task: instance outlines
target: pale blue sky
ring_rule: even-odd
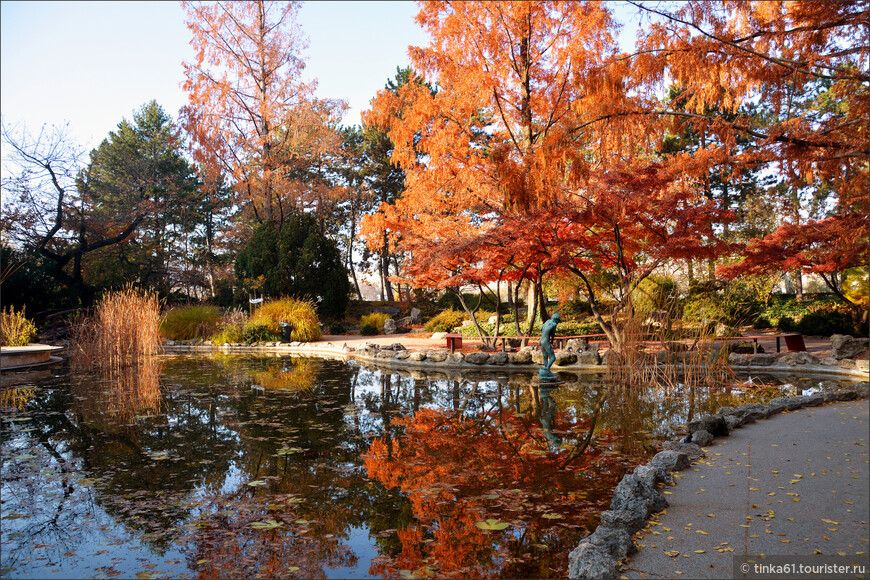
[[[175,118],[186,97],[180,86],[183,79],[182,61],[191,59],[190,34],[184,23],[184,12],[178,2],[35,2],[3,1],[0,5],[0,44],[0,101],[3,123],[8,126],[23,122],[34,132],[44,123],[59,124],[69,121],[72,133],[83,147],[94,148],[124,118],[130,118],[134,109],[154,98]],[[413,20],[418,10],[414,2],[305,2],[300,10],[300,24],[310,41],[306,76],[319,80],[318,96],[346,99],[351,107],[343,123],[358,124],[360,111],[367,109],[370,100],[394,73],[396,66],[408,64],[407,45],[428,45],[428,37]],[[633,39],[634,27],[627,21],[624,43]]]

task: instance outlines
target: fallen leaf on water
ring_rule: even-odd
[[[256,480],[254,481],[248,482],[247,485],[253,487],[266,485],[267,482],[263,480]]]
[[[255,529],[271,530],[283,526],[283,522],[279,522],[273,519],[269,519],[261,522],[253,522],[249,525]]]

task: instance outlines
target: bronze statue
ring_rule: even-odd
[[[550,368],[555,361],[555,354],[553,346],[554,337],[557,324],[562,321],[559,313],[554,313],[551,318],[542,325],[542,334],[539,343],[542,352],[544,356],[544,366],[539,371],[539,379],[542,381],[558,381],[558,376],[551,372]]]

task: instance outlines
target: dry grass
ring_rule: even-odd
[[[160,351],[161,341],[159,332],[160,304],[156,294],[131,288],[106,294],[98,304],[93,315],[81,317],[73,322],[71,330],[71,360],[75,368],[116,371],[149,359]]]
[[[624,320],[624,347],[621,351],[613,350],[608,353],[607,379],[610,384],[633,388],[641,388],[653,386],[715,387],[723,384],[734,376],[727,362],[727,353],[713,348],[712,330],[701,328],[684,328],[680,319],[675,316],[673,311],[668,312],[664,319],[658,318],[659,328],[649,337],[649,312],[636,311]],[[682,337],[677,341],[673,340],[674,335]]]

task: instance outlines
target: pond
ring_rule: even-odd
[[[743,378],[730,388],[687,389],[677,384],[639,392],[606,391],[602,375],[564,376],[567,382],[555,389],[532,388],[532,373],[478,373],[451,377],[382,371],[355,363],[313,358],[219,356],[167,356],[130,374],[109,379],[60,367],[32,376],[3,375],[0,421],[2,445],[2,576],[11,578],[90,577],[302,577],[306,578],[455,577],[567,577],[567,554],[597,523],[622,475],[655,454],[655,441],[680,435],[687,420],[721,406],[801,393],[829,386],[815,378],[780,385],[773,379]]]

